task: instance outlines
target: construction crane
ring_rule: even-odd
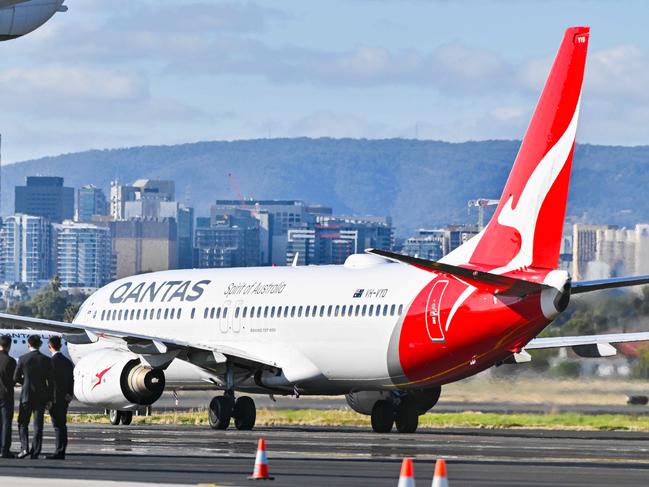
[[[240,208],[246,210],[250,211],[250,214],[255,218],[257,214],[257,208],[253,205],[249,204],[245,199],[243,195],[240,187],[234,174],[232,173],[228,173],[228,181],[232,191],[235,193],[240,203]]]
[[[470,214],[472,208],[478,208],[478,226],[481,231],[484,227],[484,218],[485,208],[488,206],[494,206],[498,204],[499,200],[490,199],[484,198],[479,198],[468,201],[468,213]]]

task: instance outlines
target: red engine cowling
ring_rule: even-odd
[[[99,406],[106,409],[128,410],[150,405],[159,399],[165,388],[165,376],[163,370],[150,368],[143,365],[136,355],[117,349],[101,349],[84,356],[75,366],[75,395],[78,400],[84,403]]]

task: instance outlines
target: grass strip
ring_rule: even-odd
[[[649,432],[649,416],[625,414],[606,414],[582,415],[575,413],[521,414],[503,414],[471,412],[461,413],[428,413],[420,417],[419,428],[453,428],[466,427],[492,429],[507,428],[530,428],[576,430],[621,430]],[[370,426],[370,418],[348,410],[317,410],[311,409],[289,410],[275,410],[259,409],[257,413],[257,426]],[[191,411],[189,412],[174,412],[154,414],[150,416],[137,416],[133,418],[133,424],[165,424],[208,425],[208,420],[206,411]],[[69,414],[69,421],[73,423],[108,423],[108,416],[99,414]]]

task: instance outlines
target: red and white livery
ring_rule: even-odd
[[[249,396],[234,397],[237,392],[280,394],[346,394],[350,406],[360,413],[371,414],[374,431],[415,431],[419,416],[435,405],[443,385],[475,374],[499,363],[529,360],[528,349],[571,346],[581,356],[605,356],[614,353],[613,343],[649,340],[649,333],[552,338],[535,338],[568,304],[571,294],[606,288],[648,283],[649,276],[574,283],[565,271],[557,270],[589,37],[588,27],[568,28],[492,220],[481,233],[436,263],[376,249],[350,258],[341,266],[183,270],[152,273],[119,280],[97,291],[86,301],[72,324],[1,314],[1,323],[65,333],[75,365],[77,399],[128,414],[132,410],[156,402],[165,387],[210,387],[225,391],[210,402],[210,424],[217,429],[227,428],[233,418],[236,428],[251,429],[255,422],[255,404]]]

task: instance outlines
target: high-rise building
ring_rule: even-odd
[[[639,224],[633,229],[628,229],[607,225],[576,224],[573,226],[572,249],[573,254],[572,263],[572,275],[574,280],[596,279],[637,274],[645,274],[649,269],[649,224]]]
[[[404,254],[424,259],[436,261],[440,259],[444,256],[444,237],[438,238],[432,235],[420,235],[411,237],[406,240],[401,251]]]
[[[358,240],[353,253],[362,253],[368,248],[373,248],[387,250],[392,250],[394,243],[394,238],[392,225],[392,221],[390,217],[369,216],[368,215],[362,216],[355,215],[349,216],[335,216],[328,214],[321,214],[317,216],[316,221],[320,226],[347,231],[356,231]]]
[[[130,220],[113,221],[109,223],[112,237],[113,251],[115,259],[115,268],[114,273],[116,278],[120,278],[143,273],[177,268],[178,264],[177,245],[177,227],[175,219],[146,220],[134,219]]]
[[[64,179],[60,177],[52,177],[30,176],[26,178],[26,186],[16,186],[15,191],[15,213],[43,217],[54,223],[60,223],[64,220],[74,218],[75,197],[73,188],[63,186]]]
[[[194,245],[195,249],[195,266],[199,268],[224,267],[247,267],[260,265],[260,222],[245,210],[235,210],[218,213],[213,209],[209,227],[197,227],[195,231]]]
[[[123,220],[133,218],[165,218],[176,217],[177,207],[175,203],[175,182],[168,180],[139,179],[130,185],[121,185],[115,181],[111,184],[111,214],[114,220]]]
[[[193,208],[180,205],[178,208],[177,218],[178,238],[178,269],[191,269],[193,266],[193,257],[194,219],[194,210]]]
[[[0,233],[0,267],[3,271],[3,281],[8,282],[21,282],[35,287],[52,277],[51,225],[47,219],[43,217],[17,214],[3,218],[2,229]]]
[[[104,216],[108,214],[108,203],[103,190],[92,185],[87,185],[77,189],[77,202],[76,221],[89,223],[93,221],[93,216]]]
[[[345,260],[351,255],[359,252],[359,230],[345,230],[338,227],[319,225],[315,225],[315,228],[297,228],[289,229],[285,265],[291,265],[294,261],[297,254],[297,265],[313,265],[344,264]]]
[[[62,223],[53,225],[56,256],[55,261],[56,272],[60,279],[62,288],[99,288],[111,281],[112,274],[112,254],[110,228],[84,223],[76,223],[69,220]]]
[[[300,228],[305,225],[314,225],[318,216],[326,216],[332,213],[331,208],[318,205],[308,205],[302,200],[273,200],[247,199],[242,201],[236,200],[218,200],[212,208],[212,212],[231,212],[238,208],[250,211],[251,215],[260,220],[260,235],[263,239],[267,234],[268,240],[260,241],[260,252],[265,258],[261,261],[262,265],[284,265],[286,258],[288,230],[292,228]]]

